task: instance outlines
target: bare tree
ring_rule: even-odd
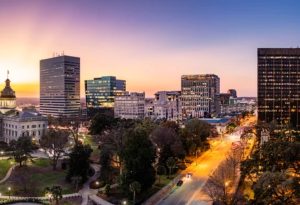
[[[52,163],[53,170],[56,170],[58,161],[60,159],[64,152],[64,149],[68,141],[68,132],[61,130],[52,128],[43,136],[42,137],[40,142],[41,146],[49,152],[48,156]]]
[[[235,185],[238,169],[237,169],[239,165],[241,158],[241,152],[240,150],[236,150],[228,155],[225,161],[219,165],[219,166],[213,173],[209,178],[204,188],[205,193],[215,202],[217,202],[221,204],[228,205],[235,204],[238,199],[236,194],[235,196]]]

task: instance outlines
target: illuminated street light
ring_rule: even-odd
[[[226,187],[229,185],[230,181],[226,181],[225,184]]]
[[[8,187],[8,190],[9,198],[10,200],[11,192],[11,187]]]
[[[124,200],[122,204],[124,205],[128,204],[127,203],[126,199],[125,202]]]

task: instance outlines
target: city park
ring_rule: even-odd
[[[91,135],[86,132],[80,132],[79,126],[70,124],[66,125],[50,123],[48,134],[42,137],[38,142],[30,138],[20,138],[16,141],[9,144],[1,143],[0,174],[0,195],[4,203],[11,201],[37,201],[41,203],[55,203],[56,198],[63,204],[82,204],[81,196],[86,195],[97,194],[103,198],[116,203],[121,202],[133,203],[138,200],[147,198],[169,183],[176,175],[179,169],[186,169],[186,164],[191,162],[187,156],[185,159],[185,149],[178,135],[179,127],[176,123],[170,122],[153,123],[152,121],[116,120],[106,116],[95,117],[90,127]],[[197,121],[190,124],[196,132],[200,131],[199,139],[190,139],[192,143],[188,148],[192,157],[195,150],[197,155],[208,148],[207,138],[210,134],[210,128],[208,124],[204,124]],[[140,171],[139,176],[132,176],[125,171],[128,156],[122,153],[126,145],[132,145],[132,150],[126,150],[128,154],[134,156],[136,152],[140,152],[140,166],[144,166],[145,159],[148,164],[141,170],[137,167],[131,168]],[[150,178],[143,184],[130,178],[145,178],[143,171],[148,171]],[[150,131],[154,136],[153,140],[158,144],[155,148],[148,138]],[[75,165],[74,170],[71,169],[72,156],[75,162],[82,160],[82,163]],[[81,169],[81,173],[74,173],[87,162],[86,170]],[[136,140],[125,140],[129,134]],[[147,186],[147,193],[140,190]],[[166,147],[173,142],[175,146]],[[65,197],[71,196],[71,199],[61,199]],[[74,174],[67,180],[70,173]],[[193,133],[183,133],[188,136]],[[79,150],[73,150],[77,145]],[[100,175],[98,170],[102,167]],[[140,140],[140,144],[134,144]],[[119,183],[121,180],[128,181]],[[54,191],[57,196],[54,197]]]
[[[48,134],[44,136],[38,142],[31,138],[22,137],[8,145],[2,142],[0,149],[0,204],[11,204],[19,201],[26,202],[35,202],[41,204],[87,204],[89,200],[102,201],[98,204],[138,204],[153,200],[168,186],[173,191],[176,183],[191,167],[198,166],[199,157],[214,150],[215,143],[220,143],[224,139],[209,124],[197,119],[189,120],[183,128],[174,122],[164,121],[154,122],[150,120],[125,120],[115,119],[105,115],[96,115],[90,124],[88,132],[80,132],[78,123],[73,123],[66,125],[50,123]],[[228,155],[225,161],[220,164],[218,169],[209,175],[204,189],[212,201],[218,201],[222,204],[233,204],[238,192],[243,196],[246,192],[248,198],[242,200],[255,200],[260,193],[257,187],[253,187],[251,183],[258,180],[261,172],[254,174],[257,163],[262,163],[262,159],[253,163],[253,157],[258,157],[259,143],[257,133],[252,124],[250,129],[240,131],[239,124],[249,118],[248,114],[227,125],[226,132],[229,137],[231,132],[239,132],[238,137],[244,140],[245,148],[240,151]],[[221,185],[226,191],[225,196],[216,194],[221,192],[212,184],[229,167],[233,171],[222,181]],[[291,152],[294,153],[291,164],[297,164],[298,154],[296,144]],[[265,159],[270,156],[270,151],[264,150]],[[290,172],[296,177],[298,167]],[[237,178],[241,178],[242,182],[233,182]],[[290,198],[294,200],[296,191]],[[249,173],[249,169],[254,171]]]

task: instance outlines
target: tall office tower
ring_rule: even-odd
[[[228,95],[229,93],[231,97],[236,98],[237,98],[237,91],[234,89],[230,89],[227,91]]]
[[[123,94],[126,90],[126,81],[124,80],[119,80],[114,76],[104,76],[99,78],[95,78],[91,80],[85,80],[85,87],[86,103],[88,115],[91,117],[97,112],[101,111],[102,110],[108,110],[110,109],[113,115],[114,100],[115,102],[115,96],[123,95]]]
[[[181,98],[182,114],[182,118],[185,119],[193,117],[204,117],[215,116],[219,114],[220,109],[219,105],[220,83],[220,79],[217,75],[211,74],[204,74],[202,75],[183,75],[181,78]]]
[[[80,58],[63,55],[47,59],[40,60],[40,112],[43,116],[50,115],[54,117],[62,117],[71,118],[79,116],[80,108]]]
[[[274,120],[281,126],[291,126],[295,129],[299,130],[300,126],[300,48],[259,48],[258,51],[258,121],[270,122]]]

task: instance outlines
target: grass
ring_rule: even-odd
[[[1,180],[5,177],[7,172],[14,162],[13,160],[3,159],[1,160],[0,161],[0,180]]]
[[[35,167],[47,167],[51,165],[49,159],[44,159],[40,158],[38,159],[34,159],[32,163]]]
[[[161,176],[160,177],[160,183],[159,180],[159,176],[158,176],[156,181],[154,185],[155,186],[159,187],[163,187],[170,183],[171,181],[174,177],[170,176],[172,178],[168,178],[168,177],[167,175],[163,175]]]
[[[68,184],[65,183],[65,179],[66,173],[62,171],[48,171],[50,172],[42,173],[33,173],[31,176],[31,180],[35,182],[36,182],[35,188],[36,187],[38,191],[38,195],[43,195],[44,191],[45,188],[49,186],[56,185],[60,185],[63,189],[63,194],[67,194],[74,193],[75,191],[72,185]]]
[[[66,171],[58,168],[56,171],[53,171],[49,159],[34,159],[33,162],[28,163],[27,167],[16,167],[11,176],[6,182],[0,185],[0,192],[5,195],[9,194],[8,193],[8,187],[11,187],[12,191],[11,195],[12,194],[23,196],[44,196],[44,189],[49,186],[56,185],[60,185],[63,190],[63,194],[75,193],[75,191],[73,186],[65,181]],[[23,190],[26,185],[28,191],[25,193],[20,189],[23,188]]]

